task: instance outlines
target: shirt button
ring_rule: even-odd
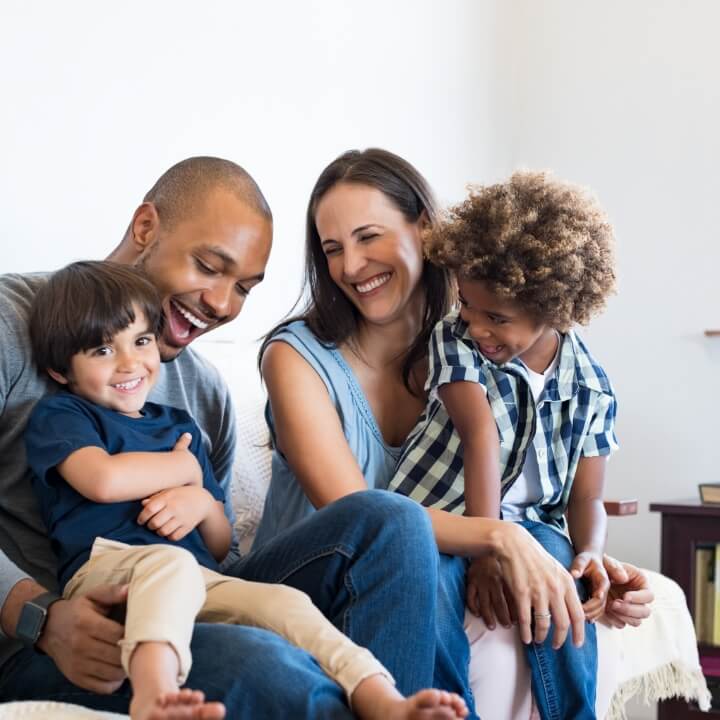
[[[546,458],[546,449],[542,448],[538,450],[537,455],[538,459],[543,460]]]

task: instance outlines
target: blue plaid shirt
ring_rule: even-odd
[[[571,330],[562,337],[558,367],[535,404],[525,367],[517,358],[503,365],[493,364],[481,354],[468,332],[468,327],[456,310],[438,323],[433,332],[429,346],[428,405],[408,438],[389,488],[412,498],[424,505],[461,514],[465,512],[464,491],[463,450],[459,436],[437,392],[443,384],[461,381],[476,382],[484,386],[497,425],[500,441],[501,496],[505,494],[522,470],[528,450],[536,452],[542,490],[542,498],[527,510],[527,517],[565,531],[564,515],[580,457],[607,455],[618,448],[614,430],[616,400],[608,378],[577,335]]]

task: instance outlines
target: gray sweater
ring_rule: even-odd
[[[29,312],[36,290],[45,279],[45,274],[0,275],[0,609],[14,584],[28,576],[50,589],[57,589],[56,561],[39,514],[26,460],[23,433],[33,407],[42,395],[55,390],[50,380],[36,370],[32,360],[28,331]],[[152,401],[185,409],[192,414],[201,429],[217,479],[226,492],[226,509],[231,521],[230,485],[235,447],[235,417],[228,388],[215,368],[191,349],[186,349],[175,361],[163,364],[159,381],[148,398]],[[0,667],[22,646],[2,634],[0,629]]]

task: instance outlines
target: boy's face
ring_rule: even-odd
[[[468,279],[461,276],[457,278],[461,305],[461,317],[469,325],[469,333],[483,355],[493,363],[502,364],[518,357],[536,372],[543,372],[551,361],[557,348],[556,333],[551,327],[540,323],[517,303],[491,293],[482,282]]]
[[[155,336],[148,328],[148,323],[143,313],[135,306],[135,321],[115,335],[109,343],[78,353],[71,358],[70,369],[67,377],[50,370],[51,376],[59,382],[66,385],[70,391],[96,404],[130,417],[138,417],[147,397],[157,378],[160,364],[160,355]]]
[[[199,211],[170,229],[164,229],[161,223],[135,261],[146,273],[160,293],[165,321],[162,336],[157,339],[163,361],[172,360],[197,337],[234,319],[239,313],[250,290],[262,280],[271,247],[272,225],[269,220],[228,192],[219,189],[210,192]]]

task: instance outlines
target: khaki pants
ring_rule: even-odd
[[[194,622],[229,623],[259,627],[273,631],[312,655],[327,674],[345,690],[349,699],[359,682],[372,675],[382,674],[392,682],[390,674],[369,651],[356,645],[332,625],[313,604],[305,593],[284,585],[250,582],[216,573],[199,565],[191,553],[180,547],[163,544],[132,546],[99,537],[94,543],[90,559],[81,567],[66,585],[63,596],[67,599],[86,593],[97,586],[108,583],[129,585],[124,638],[120,641],[122,665],[128,674],[131,656],[137,644],[144,642],[166,642],[173,648],[179,659],[179,685],[185,682],[191,666],[190,643]]]

